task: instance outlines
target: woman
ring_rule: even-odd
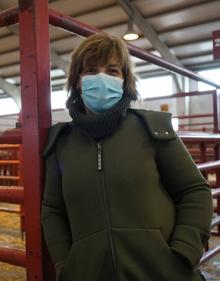
[[[127,48],[121,39],[113,36],[98,34],[85,39],[72,55],[67,85],[70,95],[66,105],[74,122],[57,124],[51,128],[47,147],[45,153],[47,161],[45,190],[42,209],[42,221],[45,238],[49,251],[56,268],[57,280],[62,281],[197,281],[204,280],[198,268],[203,249],[210,235],[210,225],[212,217],[212,199],[209,186],[196,167],[182,143],[173,130],[171,123],[171,114],[159,112],[130,109],[130,101],[136,99],[135,81]]]

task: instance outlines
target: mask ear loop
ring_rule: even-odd
[[[125,80],[124,78],[123,85],[123,97],[127,96],[131,96],[130,92],[128,88],[125,84]]]
[[[73,88],[71,92],[72,99],[70,107],[70,112],[71,110],[71,108],[75,107],[78,110],[84,113],[85,113],[85,109],[83,101],[81,97],[80,90],[77,88]]]
[[[133,101],[137,100],[140,95],[138,91],[137,90],[136,88],[135,91],[136,92],[134,92],[125,85],[125,80],[124,78],[123,87],[123,97],[131,97]]]

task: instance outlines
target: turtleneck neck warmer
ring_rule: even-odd
[[[127,109],[129,106],[131,101],[131,97],[125,95],[115,106],[111,108],[106,111],[96,114],[92,115],[81,112],[77,108],[74,104],[70,111],[70,115],[73,120],[73,124],[74,124],[81,129],[87,132],[93,139],[98,140],[103,139],[113,134],[125,116]]]

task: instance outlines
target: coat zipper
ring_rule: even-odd
[[[101,185],[103,194],[104,204],[106,215],[107,226],[109,242],[110,242],[110,246],[112,257],[114,274],[115,276],[115,280],[119,280],[119,278],[117,278],[117,266],[115,250],[112,234],[111,229],[111,221],[108,207],[107,198],[105,190],[104,172],[103,169],[103,163],[102,158],[103,160],[102,153],[102,149],[101,142],[100,142],[98,143],[97,144],[97,168],[100,173]]]

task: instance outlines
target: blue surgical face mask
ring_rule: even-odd
[[[93,111],[98,112],[102,112],[107,110],[117,104],[122,97],[123,91],[123,80],[119,77],[114,76],[110,75],[101,72],[94,75],[86,75],[81,78],[82,84],[82,98],[84,103],[87,107]]]

